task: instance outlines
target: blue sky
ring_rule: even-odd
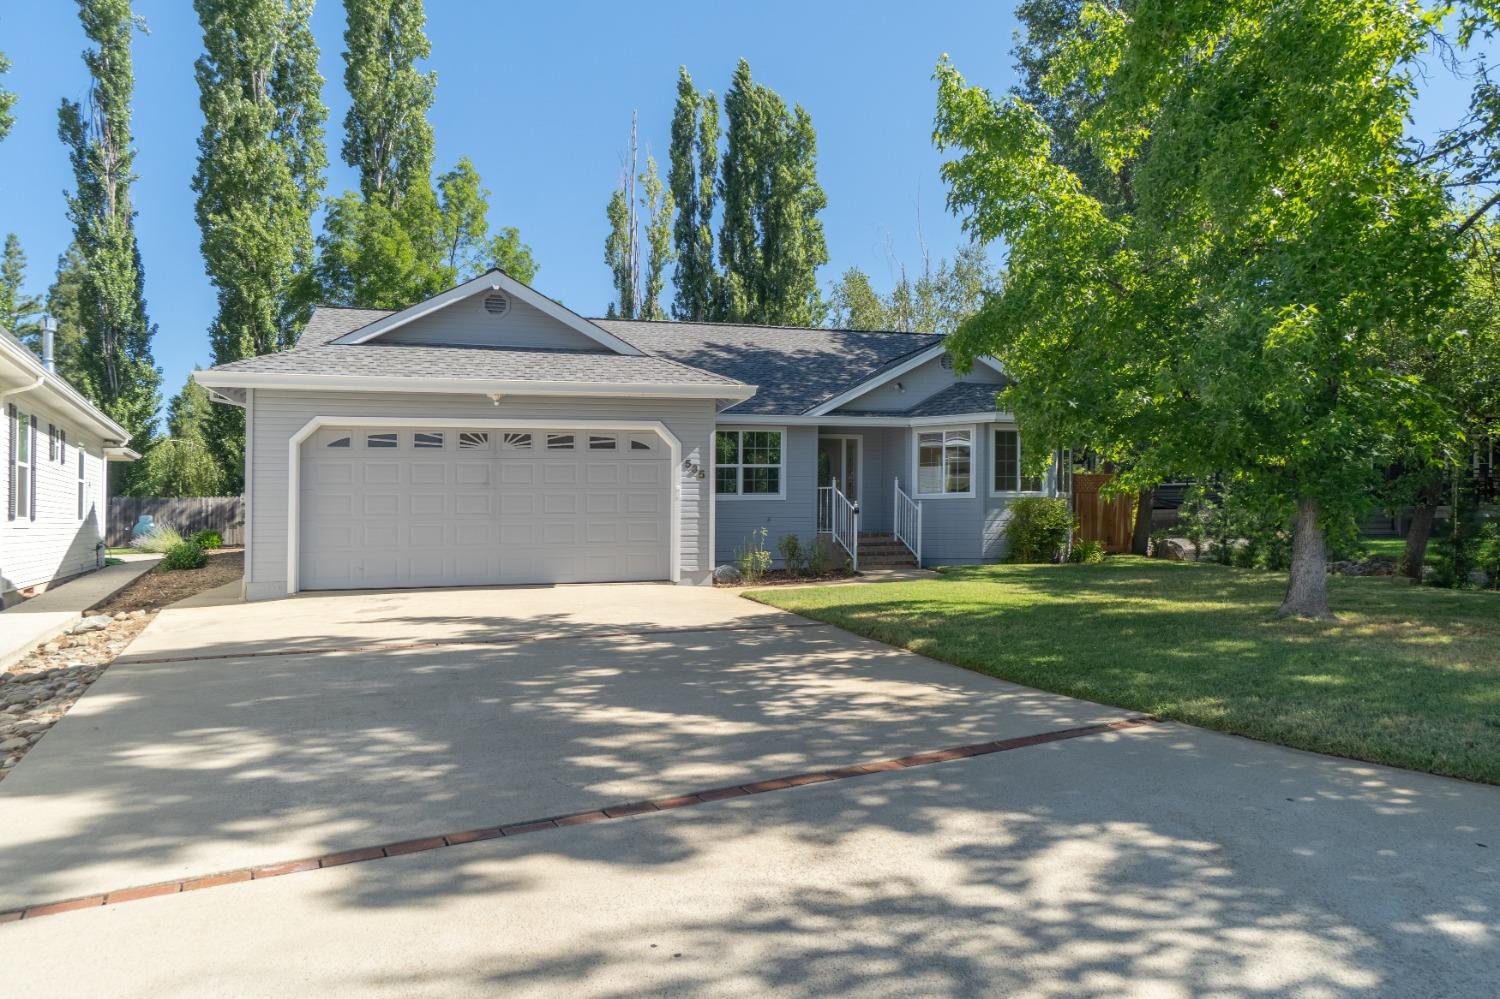
[[[941,3],[764,0],[739,4],[656,2],[629,8],[603,3],[501,4],[428,0],[429,33],[438,85],[433,115],[439,171],[469,154],[492,192],[491,224],[518,226],[541,264],[537,287],[586,315],[602,314],[613,293],[602,257],[605,202],[619,175],[632,109],[639,109],[642,142],[664,162],[678,65],[686,64],[699,85],[723,93],[738,58],[747,58],[757,79],[808,109],[819,134],[819,176],[830,200],[824,219],[831,261],[821,274],[824,285],[850,265],[863,267],[881,288],[892,283],[894,261],[919,262],[918,222],[933,257],[948,255],[962,240],[957,221],[945,212],[938,156],[930,142],[936,60],[946,51],[970,80],[1000,90],[1010,85],[1013,21],[1008,3],[945,0]],[[190,185],[201,118],[192,68],[202,40],[188,0],[137,0],[150,32],[136,38],[136,203],[150,314],[159,327],[155,348],[167,396],[176,391],[194,366],[209,364],[206,330],[215,305],[199,254]],[[18,94],[16,128],[0,148],[0,233],[16,232],[29,256],[32,290],[43,292],[70,237],[62,200],[72,176],[55,128],[58,99],[84,97],[87,79],[79,56],[85,44],[72,2],[0,5],[0,47],[15,64],[4,85]],[[347,98],[342,85],[342,3],[320,0],[314,19],[329,109],[330,193],[353,185],[352,173],[337,156]],[[1466,102],[1466,88],[1434,66],[1418,106],[1413,131],[1425,136],[1457,119]]]

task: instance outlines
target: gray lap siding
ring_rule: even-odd
[[[484,396],[404,393],[298,392],[257,389],[250,396],[248,417],[251,436],[247,457],[247,492],[249,525],[246,592],[250,598],[267,598],[286,594],[289,535],[288,472],[289,441],[313,418],[419,418],[452,425],[467,419],[492,421],[508,419],[581,421],[660,421],[681,443],[682,465],[674,470],[680,485],[679,569],[682,582],[705,583],[712,569],[708,543],[714,403],[710,400],[638,399],[587,397],[505,396],[497,406]]]
[[[807,544],[816,537],[816,511],[817,429],[812,427],[787,427],[784,449],[785,498],[718,497],[716,504],[716,562],[720,564],[733,562],[737,550],[748,544],[754,531],[761,527],[767,528],[766,546],[775,556],[777,539],[787,534],[796,534]],[[720,426],[728,428],[734,425],[726,421]]]

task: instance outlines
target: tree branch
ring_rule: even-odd
[[[1488,198],[1466,218],[1454,234],[1460,236],[1477,223],[1486,212],[1500,202],[1500,192],[1496,192]]]

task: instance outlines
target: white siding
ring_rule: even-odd
[[[851,411],[902,412],[912,408],[956,382],[968,382],[1001,385],[1003,377],[988,365],[978,364],[966,375],[958,378],[952,370],[943,368],[939,356],[847,403],[840,409]],[[898,382],[904,389],[896,389]]]
[[[105,466],[101,439],[88,437],[77,426],[46,407],[35,393],[25,393],[0,401],[0,591],[9,592],[77,575],[97,567],[95,545],[103,539],[107,511]],[[32,464],[36,482],[36,518],[9,519],[9,449],[8,406],[13,403],[19,412],[31,414],[38,424]],[[49,457],[48,424],[67,431],[66,462]],[[77,517],[78,449],[81,443],[85,450],[86,500],[83,519]]]
[[[715,407],[710,400],[623,399],[507,396],[496,406],[483,396],[354,393],[350,392],[293,392],[258,389],[253,395],[249,420],[253,464],[248,470],[249,555],[247,561],[247,595],[253,599],[285,595],[288,536],[288,441],[314,417],[429,418],[450,426],[464,419],[650,420],[662,422],[681,442],[683,466],[674,470],[680,481],[681,506],[680,569],[683,582],[705,583],[713,566],[708,547],[709,466]],[[703,469],[702,480],[693,469]]]
[[[531,306],[511,297],[509,311],[501,316],[492,315],[484,307],[484,293],[474,297],[453,303],[431,314],[412,321],[379,338],[384,342],[453,344],[598,351],[607,349],[597,342]]]

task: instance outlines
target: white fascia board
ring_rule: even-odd
[[[855,416],[834,414],[827,416],[792,416],[722,413],[718,414],[716,426],[724,427],[737,425],[810,426],[893,427],[903,428],[936,425],[991,423],[1014,423],[1013,413],[987,412],[920,417],[907,417],[896,414],[889,416]]]
[[[501,290],[618,354],[637,356],[643,354],[639,349],[497,269],[492,269],[484,274],[419,303],[380,319],[331,342],[341,344],[361,344],[377,338],[388,332],[455,303],[484,292]]]
[[[916,368],[942,355],[947,347],[941,342],[909,358],[901,364],[854,386],[837,396],[807,411],[805,415],[812,416],[825,415]],[[1002,375],[1008,377],[997,361],[987,357],[980,357],[975,360]]]
[[[755,387],[747,385],[648,383],[560,382],[523,380],[441,379],[394,376],[361,376],[258,372],[228,372],[209,370],[194,373],[195,380],[207,388],[230,387],[300,390],[404,392],[426,394],[445,394],[649,398],[688,398],[727,399],[742,402],[755,394]]]
[[[107,461],[112,462],[131,462],[139,460],[141,456],[139,453],[127,447],[105,447],[103,450]]]
[[[33,351],[7,333],[0,336],[0,360],[15,366],[25,378],[26,385],[5,387],[0,393],[6,396],[33,391],[44,394],[49,400],[62,405],[80,416],[106,439],[123,445],[129,442],[131,434],[95,407],[65,380],[45,367]]]

